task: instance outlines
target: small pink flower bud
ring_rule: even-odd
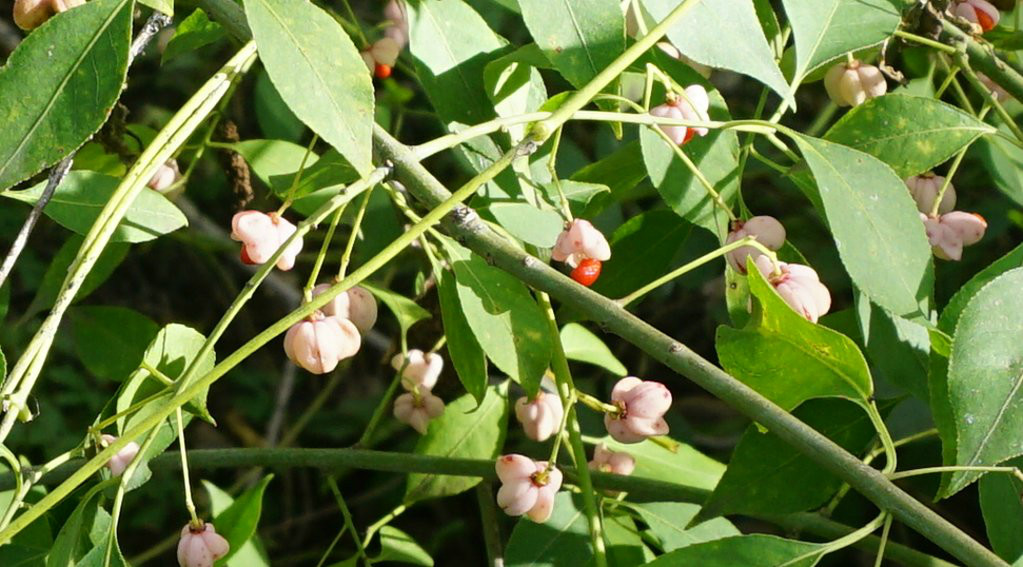
[[[926,234],[935,256],[941,259],[957,261],[961,259],[963,247],[974,244],[982,238],[987,226],[986,220],[978,214],[958,211],[953,211],[936,217],[929,217],[921,212],[920,216],[925,228]]]
[[[361,337],[355,325],[346,319],[326,316],[320,311],[315,311],[310,317],[292,326],[286,334],[284,341],[285,352],[291,361],[310,372],[316,374],[323,374],[333,371],[341,360],[354,356],[361,346]]]
[[[409,33],[407,13],[407,9],[402,0],[391,0],[385,5],[383,14],[391,24],[384,31],[384,35],[396,41],[401,49],[408,43]]]
[[[989,31],[996,26],[1000,18],[1000,13],[997,8],[986,0],[955,0],[953,7],[955,15],[968,21],[976,25],[981,33]]]
[[[177,551],[177,556],[180,567],[212,567],[216,560],[227,555],[230,549],[229,544],[225,538],[217,534],[212,523],[207,522],[200,528],[196,528],[190,523],[185,525],[182,529]]]
[[[558,395],[540,391],[536,398],[531,401],[524,396],[518,399],[515,406],[516,417],[523,427],[527,436],[532,440],[542,442],[558,432],[564,413],[563,405]]]
[[[977,76],[980,81],[991,93],[994,99],[999,102],[1003,102],[1007,101],[1012,97],[1006,90],[983,73],[977,72]]]
[[[635,459],[629,454],[625,452],[615,452],[608,449],[605,444],[601,443],[596,446],[593,459],[588,464],[590,469],[626,476],[631,475],[635,468]]]
[[[428,391],[433,389],[443,369],[444,363],[443,359],[439,354],[430,352],[426,353],[418,349],[408,350],[408,364],[404,364],[405,360],[400,352],[392,357],[391,364],[396,371],[402,372],[402,384],[405,389],[411,391],[417,388]]]
[[[614,387],[611,396],[611,403],[620,409],[617,413],[606,413],[604,419],[605,426],[612,437],[622,443],[638,443],[651,436],[666,435],[670,430],[663,416],[671,406],[672,396],[670,392],[663,384],[653,381],[645,381],[632,376],[621,379]]]
[[[650,115],[668,118],[692,121],[709,121],[709,96],[705,88],[700,85],[692,85],[686,87],[681,95],[671,95],[666,103],[650,110]],[[710,131],[703,127],[690,127],[675,125],[657,125],[676,145],[683,145],[696,135],[705,136]]]
[[[907,186],[921,213],[929,213],[945,181],[945,177],[937,175],[932,172],[927,172],[920,175],[911,177],[905,180]],[[954,186],[950,182],[939,207],[939,213],[947,213],[954,209],[956,201],[956,194]]]
[[[552,260],[564,262],[574,268],[584,259],[591,258],[602,262],[610,259],[611,255],[610,245],[602,233],[587,220],[577,219],[571,222],[564,231],[560,234],[552,251]]]
[[[733,229],[728,235],[725,242],[727,244],[740,240],[748,236],[755,236],[758,242],[767,248],[775,251],[781,248],[786,238],[786,231],[779,221],[770,216],[755,216],[744,222],[739,221],[733,224]],[[725,259],[732,269],[742,274],[746,274],[746,259],[749,255],[755,259],[764,253],[752,246],[744,246],[726,254]]]
[[[443,414],[445,407],[443,400],[432,394],[428,389],[420,392],[418,396],[414,393],[407,393],[400,395],[394,401],[393,414],[396,419],[411,426],[423,436],[427,433],[429,421]]]
[[[172,158],[159,167],[150,180],[147,185],[152,189],[162,193],[166,194],[168,189],[182,177],[176,160]]]
[[[53,15],[84,4],[84,0],[15,0],[13,10],[13,19],[15,24],[23,30],[28,31],[40,26]]]
[[[502,484],[497,495],[497,503],[509,516],[520,516],[525,514],[535,522],[544,523],[549,519],[553,511],[554,499],[562,483],[563,477],[561,472],[555,467],[547,471],[548,461],[534,461],[520,454],[508,454],[498,458],[495,465],[496,472]]]
[[[241,211],[233,216],[231,238],[242,243],[242,261],[248,264],[264,264],[276,251],[297,229],[292,223],[275,213],[268,214],[257,211]],[[285,249],[277,263],[279,270],[288,271],[294,267],[296,258],[302,248],[303,239],[299,237]]]
[[[825,74],[824,85],[827,92],[832,101],[839,106],[856,106],[868,100],[885,94],[887,90],[887,85],[883,76],[877,67],[855,60],[851,63],[838,63]]]
[[[378,316],[378,307],[374,295],[361,286],[355,286],[337,296],[321,308],[324,314],[350,320],[364,334],[373,328]],[[312,297],[317,297],[332,286],[325,283],[315,286],[312,290]]]
[[[769,257],[765,255],[756,259],[756,265],[760,271],[787,304],[811,322],[815,323],[830,310],[831,298],[828,289],[820,282],[818,274],[810,267],[798,264],[779,262],[780,275],[776,274],[774,265]]]
[[[112,476],[118,476],[122,474],[127,467],[135,458],[140,450],[140,446],[133,440],[116,453],[105,465],[110,471]],[[104,434],[100,436],[104,445],[108,446],[117,440],[116,437],[108,434]]]

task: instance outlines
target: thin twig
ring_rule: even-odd
[[[21,254],[35,225],[42,214],[43,210],[49,202],[58,187],[70,170],[74,157],[74,152],[59,162],[51,171],[46,186],[27,217],[0,269],[0,286],[3,285]]]

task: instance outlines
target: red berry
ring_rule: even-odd
[[[981,29],[985,32],[989,31],[995,27],[995,23],[989,14],[984,11],[980,9],[975,9],[976,16]]]
[[[376,78],[381,79],[385,79],[389,77],[392,73],[392,67],[388,65],[380,64],[375,65],[375,74]]]
[[[247,247],[243,245],[240,252],[240,258],[243,263],[249,265],[256,265],[257,263],[250,258],[247,252]]]
[[[602,267],[602,261],[590,258],[586,258],[580,262],[578,266],[571,272],[572,279],[584,286],[589,287],[597,280],[600,275]]]
[[[697,131],[693,128],[687,128],[685,136],[681,145],[683,145],[687,143],[695,136],[696,132]]]

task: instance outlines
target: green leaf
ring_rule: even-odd
[[[253,99],[252,103],[255,116],[261,131],[265,137],[295,142],[299,141],[306,129],[305,125],[295,116],[274,86],[265,70],[261,68],[255,72],[255,83],[252,94]]]
[[[737,514],[749,515],[784,514],[805,511],[824,504],[841,486],[842,481],[773,434],[762,430],[758,425],[752,424],[747,429],[732,454],[730,462],[722,478],[694,521],[698,522],[719,516]],[[809,401],[792,412],[803,422],[854,454],[860,454],[875,436],[875,430],[866,412],[859,406],[841,400],[824,399]]]
[[[892,0],[815,0],[811,2],[796,0],[782,0],[795,37],[796,53],[796,69],[795,76],[799,81],[817,67],[846,53],[881,43],[893,34],[901,21],[900,6],[896,6]]]
[[[530,204],[518,202],[493,202],[485,209],[493,216],[498,223],[514,236],[529,244],[542,248],[552,248],[556,242],[557,238],[564,229],[564,220],[558,212],[550,209],[540,209]]]
[[[623,297],[668,272],[687,241],[693,226],[670,211],[664,209],[645,212],[632,217],[616,229],[609,239],[612,250],[611,259],[603,263],[601,276],[593,286],[594,290],[608,297],[616,298]]]
[[[507,43],[491,30],[483,19],[465,2],[446,0],[421,0],[408,4],[410,40],[410,52],[415,60],[417,75],[440,120],[445,123],[477,124],[494,117],[494,106],[487,97],[484,81],[484,68]]]
[[[263,496],[269,483],[273,478],[273,474],[265,475],[255,486],[248,489],[237,498],[225,509],[216,515],[213,522],[218,534],[227,539],[230,545],[230,550],[227,555],[216,562],[217,565],[226,565],[229,559],[247,543],[256,532],[261,515]],[[209,491],[213,485],[207,481],[203,481]]]
[[[641,127],[639,134],[644,161],[651,181],[670,208],[688,221],[706,228],[723,239],[729,230],[729,220],[726,213],[717,207],[705,188],[676,154],[674,147],[650,127]],[[737,134],[731,130],[710,130],[706,136],[696,136],[681,148],[727,204],[734,199],[739,187],[739,146]],[[654,58],[658,66],[682,86],[699,83],[709,86],[700,76],[683,64],[658,52]],[[717,91],[708,89],[710,97],[709,115],[712,120],[731,120],[723,98]],[[664,91],[655,88],[654,100],[661,100]]]
[[[7,188],[31,176],[64,157],[87,141],[106,120],[122,89],[127,68],[134,4],[131,0],[95,0],[54,17],[27,36],[19,45],[0,72],[0,120],[5,131],[0,138],[0,189]]]
[[[905,178],[925,172],[944,162],[983,135],[995,132],[994,128],[957,108],[934,98],[894,94],[871,99],[853,108],[829,129],[824,138],[829,141],[845,145],[869,154],[889,164],[899,177]],[[879,3],[885,0],[872,0]]]
[[[989,474],[979,480],[979,500],[985,523],[988,538],[994,551],[1007,562],[1013,562],[1023,557],[1023,504],[1019,498],[1023,491],[1023,483],[1013,475],[1005,474]],[[1015,459],[1004,464],[1023,468],[1023,459]]]
[[[233,545],[231,550],[232,564],[248,567],[268,567],[270,563],[257,532],[238,548]],[[215,519],[235,503],[235,498],[210,482],[203,480],[203,484],[210,498],[210,512]]]
[[[1023,427],[1023,343],[1023,318],[1019,317],[1023,304],[1019,291],[1023,286],[1023,267],[1009,271],[993,280],[976,294],[963,311],[956,328],[949,360],[947,388],[957,439],[956,466],[991,466],[1023,454],[1023,448],[1018,433]],[[955,472],[941,496],[946,497],[957,492],[981,476],[981,472]]]
[[[605,514],[603,524],[603,538],[609,565],[622,566],[642,565],[655,558],[653,553],[646,547],[635,522],[632,517],[622,514]]]
[[[956,292],[942,311],[938,323],[938,328],[947,334],[953,334],[963,310],[976,293],[997,277],[1015,268],[1023,267],[1023,243],[976,274]]]
[[[576,323],[569,323],[560,330],[560,339],[567,358],[599,366],[620,377],[626,376],[627,370],[600,338],[585,327]]]
[[[367,173],[371,166],[371,142],[373,122],[374,96],[371,78],[358,51],[345,31],[333,18],[313,3],[302,0],[251,0],[245,3],[246,15],[258,48],[260,58],[277,90],[293,112],[315,132],[349,161],[358,172]]]
[[[566,491],[561,491],[556,495],[551,516],[545,523],[539,524],[527,518],[519,519],[507,543],[505,551],[505,567],[529,566],[544,567],[559,567],[565,565],[586,565],[593,552],[590,540],[587,518],[582,511],[581,503],[576,502],[579,498]]]
[[[44,273],[42,281],[27,311],[32,314],[49,307],[53,305],[68,274],[69,267],[81,249],[84,238],[78,235],[73,235],[68,238],[55,255]],[[81,301],[108,279],[125,258],[130,246],[124,243],[111,243],[106,246],[73,300]]]
[[[886,164],[867,154],[835,143],[800,135],[794,138],[815,177],[826,216],[842,261],[853,282],[877,304],[902,317],[913,318],[921,314],[921,301],[927,302],[933,287],[933,269],[931,249],[919,219],[917,208],[903,182]],[[884,269],[878,269],[878,258],[884,258]]]
[[[991,179],[999,190],[1011,199],[1018,205],[1023,206],[1023,150],[999,136],[986,136],[978,145],[987,164]],[[1005,135],[1014,136],[1003,123],[998,129]]]
[[[725,518],[715,518],[687,528],[700,510],[700,505],[677,502],[655,502],[631,505],[647,525],[650,531],[658,540],[663,551],[668,552],[695,544],[727,537],[741,535],[738,529]]]
[[[625,49],[624,28],[624,17],[618,0],[518,0],[523,19],[536,43],[559,72],[576,88],[581,88],[613,61]]]
[[[112,306],[86,306],[73,308],[69,313],[75,345],[75,349],[82,362],[91,373],[100,378],[115,381],[122,381],[137,368],[147,348],[159,331],[158,325],[146,316],[132,309]]]
[[[467,250],[450,244],[447,249],[451,255],[459,299],[468,324],[483,350],[500,370],[519,382],[531,397],[535,395],[550,361],[552,339],[546,317],[524,284],[504,271],[492,266],[475,254],[468,255]]]
[[[380,530],[381,552],[379,556],[374,558],[374,562],[392,562],[416,565],[427,567],[432,567],[435,563],[428,553],[410,536],[404,532],[386,524]]]
[[[863,293],[856,293],[856,315],[867,356],[876,375],[926,401],[929,397],[928,382],[928,359],[931,346],[928,328],[920,324],[897,316],[871,302]]]
[[[750,261],[748,280],[752,294],[757,299],[750,322],[744,329],[735,329],[723,326],[718,328],[716,343],[719,359],[725,370],[784,409],[791,410],[806,400],[821,397],[841,397],[863,404],[872,396],[872,382],[866,361],[854,342],[841,333],[810,322],[790,308]]]
[[[636,140],[620,146],[612,153],[581,168],[572,175],[571,180],[580,182],[605,185],[611,193],[599,196],[589,203],[584,211],[578,211],[572,201],[572,211],[576,216],[591,217],[597,214],[610,202],[632,191],[647,175],[641,147]]]
[[[174,35],[168,43],[162,54],[162,63],[216,42],[225,37],[226,33],[219,24],[210,20],[201,8],[197,8],[176,27]]]
[[[415,450],[416,454],[450,458],[496,459],[503,444],[508,414],[507,391],[507,382],[499,386],[489,386],[482,401],[478,405],[472,395],[464,395],[451,402],[440,417],[431,421],[427,434],[418,441]],[[443,497],[461,493],[477,485],[482,479],[474,477],[464,477],[427,474],[409,474],[404,501],[408,504],[430,498]]]
[[[784,98],[790,97],[789,88],[774,59],[774,53],[767,41],[751,0],[731,0],[727,2],[697,2],[668,30],[667,37],[683,54],[697,62],[711,67],[728,69],[757,79]],[[681,0],[642,0],[643,6],[656,22],[661,21],[676,7],[680,4]]]
[[[402,335],[405,336],[411,326],[420,321],[431,318],[430,312],[424,309],[410,299],[389,290],[372,285],[363,281],[360,285],[369,291],[386,306],[395,316],[398,321]]]
[[[663,555],[646,566],[650,567],[669,567],[683,565],[698,565],[702,567],[732,567],[740,565],[744,567],[810,567],[816,564],[827,548],[822,544],[814,544],[767,535],[753,534],[730,537],[696,544]]]
[[[538,111],[547,100],[547,92],[542,78],[533,61],[539,58],[542,65],[545,61],[543,56],[533,43],[488,63],[484,70],[484,81],[487,93],[494,106],[497,116],[512,116]],[[517,143],[525,136],[528,124],[510,125],[507,129],[513,143]]]
[[[56,190],[51,200],[44,210],[45,214],[69,230],[84,235],[88,233],[120,183],[120,179],[93,172],[80,170],[71,172]],[[143,188],[131,205],[110,239],[115,242],[145,242],[188,225],[186,217],[177,207],[161,194],[149,188]],[[44,181],[30,188],[19,191],[5,191],[0,195],[29,204],[35,204],[45,189],[46,182]]]
[[[92,487],[86,492],[82,496],[74,510],[64,524],[54,540],[53,547],[47,556],[46,561],[46,567],[63,567],[76,564],[87,553],[91,546],[89,536],[97,519],[98,513],[101,509],[99,501],[96,497],[106,488],[113,485],[117,481],[109,480]]]
[[[701,453],[689,445],[672,440],[673,449],[669,449],[660,444],[648,440],[635,444],[622,444],[608,436],[599,441],[615,452],[627,452],[635,458],[636,466],[633,476],[658,480],[673,479],[673,481],[688,486],[708,490],[712,490],[725,471],[725,465]]]
[[[437,266],[434,271],[438,278],[438,294],[445,336],[447,340],[446,347],[453,366],[459,379],[466,391],[476,399],[477,403],[481,403],[485,395],[488,379],[486,358],[484,352],[475,337],[462,309],[458,294],[454,273]]]
[[[592,203],[605,199],[610,196],[610,189],[607,185],[595,183],[588,183],[572,180],[560,180],[556,182],[545,183],[542,188],[548,201],[553,205],[560,203],[561,197],[558,190],[560,185],[561,192],[568,202],[572,214],[577,217],[586,217],[593,216],[586,213]],[[640,162],[638,169],[640,178],[645,177],[645,170]]]

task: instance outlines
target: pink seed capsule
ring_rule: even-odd
[[[267,262],[277,249],[295,233],[297,229],[292,223],[275,213],[266,214],[259,211],[241,211],[233,216],[231,238],[243,244],[242,257],[247,263],[260,264]],[[294,267],[296,258],[302,248],[303,239],[299,237],[286,248],[275,266],[283,271],[288,271]]]
[[[778,266],[780,274],[775,272],[775,267],[770,258],[765,255],[757,258],[755,262],[760,271],[787,304],[794,310],[802,315],[808,320],[815,323],[830,310],[831,303],[830,291],[820,282],[817,272],[810,267],[798,264],[779,262]]]
[[[850,63],[838,63],[827,72],[824,79],[824,85],[827,92],[832,101],[839,106],[856,106],[868,100],[885,94],[887,90],[887,84],[878,67],[855,60]]]
[[[112,476],[120,476],[131,462],[135,459],[141,447],[134,441],[132,441],[117,452],[105,465],[110,471]],[[117,440],[117,437],[108,434],[104,434],[100,436],[104,445],[108,446]]]
[[[284,341],[285,352],[291,361],[314,374],[323,374],[333,371],[341,360],[354,356],[361,346],[361,338],[355,325],[346,319],[325,316],[321,311],[315,311],[309,318],[294,325],[287,332]]]
[[[497,504],[510,516],[526,515],[535,522],[544,523],[549,519],[553,511],[554,499],[562,483],[563,475],[556,467],[547,471],[548,461],[534,461],[522,455],[510,454],[498,458],[494,466],[502,484],[497,495]]]
[[[443,414],[445,407],[443,400],[433,394],[428,390],[420,392],[418,396],[414,393],[406,393],[398,396],[394,401],[393,413],[396,419],[411,426],[422,435],[427,434],[429,421]]]
[[[593,459],[587,464],[590,469],[622,475],[631,475],[635,468],[636,464],[635,459],[629,454],[625,452],[615,452],[608,449],[605,444],[601,443],[596,446]]]
[[[435,386],[443,369],[444,363],[443,359],[439,354],[430,352],[426,353],[418,349],[408,350],[408,363],[405,365],[405,359],[400,352],[391,358],[391,366],[397,371],[402,371],[402,384],[405,389],[411,391],[417,388],[429,391]]]
[[[605,426],[612,437],[622,443],[638,443],[651,436],[666,435],[670,430],[663,417],[670,407],[672,400],[671,392],[662,384],[654,381],[645,381],[632,376],[621,379],[614,387],[611,396],[611,403],[620,409],[617,413],[606,413],[604,419]]]
[[[147,186],[154,190],[166,195],[169,188],[181,179],[181,174],[176,160],[172,158],[168,160],[158,168],[148,183]]]
[[[581,219],[577,219],[569,223],[564,231],[559,235],[552,252],[552,259],[556,261],[565,262],[574,269],[583,259],[592,258],[602,262],[610,259],[611,255],[610,245],[602,233],[588,221]]]
[[[182,528],[177,551],[178,562],[180,567],[212,567],[216,560],[227,555],[230,547],[226,539],[217,534],[212,523],[207,522],[198,528],[189,523]]]
[[[907,178],[905,183],[918,207],[918,211],[922,213],[929,213],[941,189],[945,182],[946,178],[930,172]],[[953,211],[956,201],[956,191],[950,181],[938,209],[941,214]]]
[[[518,399],[515,405],[515,412],[517,420],[521,423],[527,436],[534,441],[542,442],[558,432],[561,423],[564,415],[564,410],[560,399],[557,395],[540,391],[536,398],[531,401],[525,396]]]
[[[350,320],[363,334],[372,329],[378,317],[378,306],[375,298],[371,292],[360,286],[355,286],[340,294],[321,308],[324,314]],[[312,289],[312,296],[317,297],[330,288],[330,284],[323,283],[316,286]]]
[[[786,238],[786,232],[781,223],[771,216],[755,216],[744,222],[740,221],[733,225],[733,230],[728,234],[725,243],[729,244],[750,236],[756,237],[757,242],[769,249],[775,251],[781,248]],[[726,261],[732,269],[742,274],[746,274],[746,259],[748,255],[755,259],[763,254],[760,250],[752,246],[744,246],[728,253],[725,257]]]
[[[980,33],[985,33],[995,28],[999,21],[1000,17],[1000,13],[996,6],[985,0],[955,0],[954,4],[949,8],[953,8],[956,16],[965,19],[974,24]]]
[[[671,95],[666,103],[650,110],[650,115],[697,122],[704,122],[709,121],[709,95],[704,87],[700,85],[690,85],[679,95]],[[657,125],[676,145],[683,145],[696,135],[705,136],[710,131],[704,127],[689,127],[677,125]]]

